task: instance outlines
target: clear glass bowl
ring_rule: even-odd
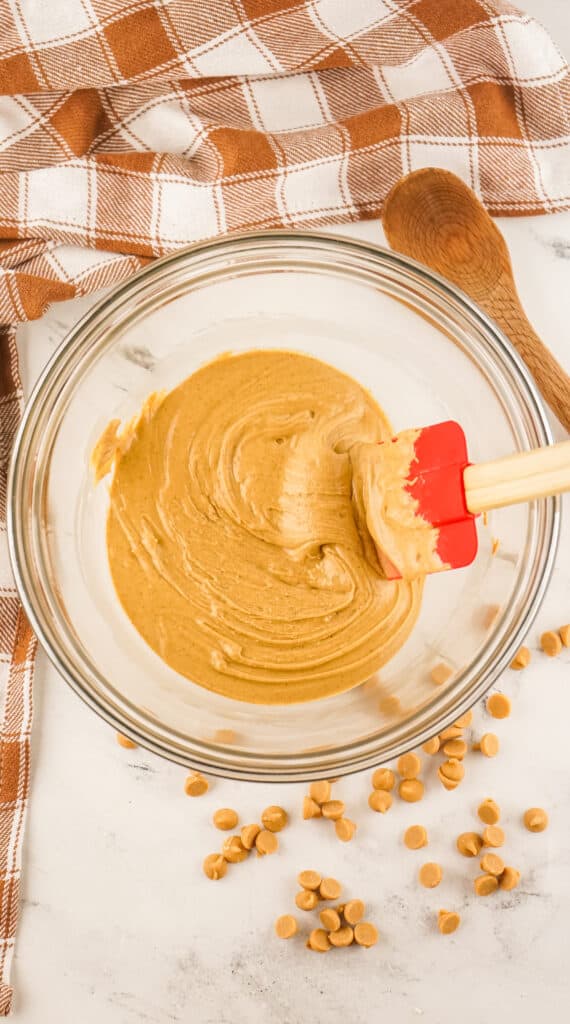
[[[111,417],[130,418],[151,390],[172,388],[204,362],[226,351],[259,347],[297,349],[335,365],[369,387],[398,430],[454,417],[464,426],[474,462],[552,442],[537,390],[512,347],[492,322],[453,287],[414,262],[370,244],[334,236],[279,231],[238,236],[192,247],[153,264],[103,299],[73,329],[41,377],[28,404],[18,436],[10,477],[9,532],[12,558],[21,597],[38,636],[64,679],[113,727],[161,755],[217,774],[252,779],[296,780],[344,774],[380,763],[424,741],[466,711],[498,677],[525,636],[549,581],[556,547],[559,511],[555,498],[500,510],[479,526],[480,552],[472,567],[428,578],[421,615],[410,640],[378,676],[345,694],[302,705],[266,708],[221,698],[176,674],[144,643],[124,613],[113,590],[105,549],[106,486],[93,487],[87,463],[94,443]],[[454,677],[438,688],[430,679],[430,669],[441,660],[453,667]],[[502,609],[491,623],[493,605]],[[492,538],[501,541],[493,557]]]

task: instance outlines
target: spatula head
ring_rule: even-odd
[[[466,502],[463,475],[465,469],[469,464],[465,435],[460,425],[454,421],[447,421],[420,429],[414,445],[414,453],[405,487],[417,504],[416,513],[438,530],[436,552],[442,564],[439,569],[454,569],[469,565],[475,558],[478,545],[475,518],[468,510]],[[393,580],[401,575],[394,563],[388,562],[379,550],[379,558],[387,576]],[[386,443],[398,444],[398,436]]]

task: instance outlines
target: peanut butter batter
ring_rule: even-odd
[[[390,423],[371,396],[352,379],[322,362],[292,351],[252,351],[208,363],[167,395],[152,395],[139,415],[121,431],[116,420],[108,426],[92,455],[96,480],[113,468],[107,529],[107,546],[111,573],[120,602],[139,633],[165,662],[192,681],[227,697],[264,704],[301,702],[335,694],[363,682],[397,652],[409,634],[420,610],[422,579],[389,581],[382,576],[363,501],[361,473],[354,471],[360,449],[391,437]]]

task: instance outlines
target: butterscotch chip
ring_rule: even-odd
[[[540,644],[543,651],[545,653],[550,657],[555,657],[559,655],[562,649],[562,641],[559,633],[552,631],[546,631],[541,635]]]
[[[278,918],[275,923],[275,931],[278,937],[284,939],[288,939],[294,936],[298,930],[297,922],[294,916],[286,913]]]
[[[321,911],[319,916],[322,926],[328,932],[334,932],[339,930],[341,926],[341,918],[337,911],[332,908],[326,908]]]
[[[320,805],[309,796],[305,796],[303,802],[303,818],[306,820],[313,818],[320,817],[322,813]]]
[[[452,739],[459,738],[463,738],[463,728],[453,725],[444,730],[439,736],[440,743],[444,743]]]
[[[331,795],[331,785],[329,781],[324,780],[322,781],[317,781],[310,784],[309,789],[309,796],[319,805],[320,805],[329,800]]]
[[[562,643],[564,647],[570,647],[570,624],[567,624],[560,627],[559,632],[560,637]]]
[[[365,905],[363,901],[359,899],[354,899],[347,902],[344,907],[344,917],[346,922],[350,925],[354,926],[363,918],[365,911]]]
[[[481,896],[489,895],[498,889],[498,879],[493,875],[489,874],[485,874],[476,877],[474,881],[474,888],[476,895]]]
[[[296,877],[299,883],[304,889],[311,890],[318,890],[321,882],[321,876],[318,872],[311,870],[304,870]]]
[[[495,854],[491,853],[485,853],[480,861],[480,867],[485,873],[498,877],[503,873],[505,866],[502,858]]]
[[[218,880],[224,877],[227,871],[227,865],[226,861],[222,855],[218,853],[214,853],[207,856],[203,863],[203,870],[205,875],[211,880]]]
[[[497,755],[500,746],[498,737],[492,733],[486,733],[481,738],[479,745],[480,751],[487,757],[491,758]]]
[[[378,940],[378,932],[375,926],[370,922],[359,922],[354,929],[354,938],[357,944],[366,948],[373,946]]]
[[[438,913],[438,928],[441,934],[450,934],[456,931],[460,924],[461,919],[458,913],[441,909]]]
[[[523,820],[526,828],[531,832],[536,833],[544,831],[548,825],[548,814],[544,809],[536,807],[528,809],[524,814]]]
[[[484,828],[482,836],[484,846],[488,847],[497,848],[503,846],[505,839],[504,831],[498,826],[493,826],[491,825]]]
[[[417,779],[404,779],[400,782],[398,791],[400,798],[407,802],[417,802],[421,800],[424,794],[424,786],[421,780]]]
[[[420,825],[413,825],[408,828],[404,834],[404,843],[409,850],[416,850],[425,847],[428,843],[428,837],[426,829]]]
[[[500,818],[500,808],[494,800],[488,798],[481,803],[478,808],[477,813],[481,821],[487,825],[496,825]]]
[[[506,891],[510,891],[514,889],[519,885],[521,876],[520,872],[516,869],[514,867],[506,866],[499,879],[499,888]]]
[[[419,874],[419,880],[422,885],[427,888],[435,888],[440,884],[443,874],[441,866],[434,862],[427,862],[420,867]]]
[[[260,826],[257,824],[248,824],[250,825],[243,826],[241,830],[240,836],[243,847],[247,850],[253,849],[257,836],[261,830]]]
[[[263,825],[268,831],[275,832],[281,831],[288,824],[288,817],[287,813],[282,807],[275,805],[271,805],[262,812],[261,819]]]
[[[319,892],[322,899],[327,900],[334,900],[339,898],[342,887],[341,883],[331,877],[323,878],[319,887]]]
[[[464,778],[465,770],[464,766],[460,760],[456,758],[450,758],[439,766],[438,773],[440,780],[447,780],[457,784]]]
[[[527,667],[531,659],[531,651],[525,646],[521,646],[510,664],[510,668],[514,670],[521,670]]]
[[[307,944],[308,948],[320,952],[326,952],[331,948],[330,945],[329,938],[326,931],[321,928],[311,930]]]
[[[443,746],[443,752],[447,757],[459,760],[462,760],[467,752],[467,744],[463,739],[457,738],[446,741],[446,742]]]
[[[472,832],[464,832],[457,837],[456,844],[458,850],[464,857],[477,857],[483,845],[482,837],[478,833]]]
[[[433,683],[439,686],[444,684],[452,677],[454,673],[452,668],[444,663],[440,663],[431,668],[430,677]]]
[[[496,719],[503,719],[509,716],[511,712],[511,701],[505,694],[499,693],[494,693],[489,696],[486,703],[486,707],[489,714]]]
[[[372,775],[372,787],[377,790],[392,791],[396,781],[394,772],[392,770],[384,768],[377,768]]]
[[[453,791],[459,786],[460,782],[456,780],[448,778],[438,769],[438,776],[443,787],[448,791]]]
[[[349,819],[345,818],[342,818],[335,821],[335,829],[337,837],[344,842],[350,841],[354,835],[357,827],[355,823]]]
[[[414,753],[407,753],[400,757],[397,764],[397,770],[401,778],[407,780],[416,779],[420,773],[421,769],[421,759]]]
[[[435,736],[422,745],[422,749],[426,754],[430,755],[434,755],[439,751],[440,747],[440,742],[439,737]]]
[[[331,820],[337,820],[342,817],[343,817],[345,809],[345,805],[343,801],[339,800],[331,800],[325,802],[322,806],[322,816]]]
[[[331,944],[335,947],[340,948],[349,946],[354,940],[354,933],[352,927],[348,926],[342,926],[339,930],[329,933],[328,937]]]
[[[118,744],[125,749],[137,749],[137,744],[129,738],[120,733],[116,733],[116,739]]]
[[[225,860],[231,863],[239,863],[246,859],[250,851],[243,846],[240,835],[234,835],[225,839],[222,848],[222,854]]]
[[[296,894],[295,899],[296,906],[303,911],[309,911],[314,909],[318,905],[319,899],[318,894],[311,890],[304,889]]]
[[[377,812],[384,813],[391,807],[393,802],[391,793],[383,790],[372,790],[368,799],[368,804],[371,809]]]
[[[255,845],[257,852],[260,856],[274,853],[278,848],[278,841],[276,835],[268,830],[261,830],[257,835],[255,841]]]
[[[382,697],[378,706],[380,711],[384,714],[391,716],[398,714],[401,710],[401,703],[399,698],[395,695],[387,695]]]
[[[199,773],[192,773],[187,778],[184,785],[186,795],[196,797],[203,795],[209,790],[209,784],[206,778]]]
[[[468,727],[472,724],[473,714],[471,710],[469,710],[457,720],[454,724],[455,728],[463,729]]]
[[[235,828],[238,822],[238,814],[232,808],[222,808],[215,811],[213,817],[213,822],[216,828],[226,831]]]

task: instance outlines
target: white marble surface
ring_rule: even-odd
[[[496,761],[472,755],[465,783],[454,793],[445,793],[430,774],[425,802],[415,806],[398,804],[384,817],[367,809],[368,777],[360,775],[342,781],[335,787],[360,827],[352,844],[340,844],[327,823],[301,821],[302,786],[273,786],[214,781],[206,797],[191,801],[182,794],[183,770],[139,751],[120,750],[109,729],[75,697],[40,654],[37,672],[32,795],[25,854],[24,902],[14,973],[18,1024],[168,1024],[244,1024],[259,1015],[279,1024],[303,1024],[307,1020],[368,1024],[380,1018],[399,1024],[423,1019],[430,1024],[450,1024],[458,1017],[466,1024],[509,1013],[525,1024],[540,1014],[556,1022],[567,1018],[570,995],[567,936],[570,918],[570,773],[565,752],[570,704],[570,649],[553,662],[536,650],[539,632],[570,620],[570,524],[566,521],[552,585],[529,640],[534,660],[525,673],[507,673],[501,685],[513,698],[512,718],[492,725],[481,708],[476,713],[477,726],[496,729],[503,745]],[[570,366],[570,214],[502,222],[523,301],[539,332],[561,360]],[[341,878],[348,894],[363,896],[382,935],[375,949],[339,951],[324,958],[308,952],[301,941],[280,942],[272,935],[273,918],[294,908],[295,874],[306,866]],[[247,822],[271,802],[281,802],[294,816],[277,856],[236,866],[220,885],[209,883],[201,873],[201,859],[221,843],[209,819],[216,806],[235,806]],[[523,871],[520,890],[478,900],[471,889],[476,867],[455,853],[454,836],[476,826],[474,807],[489,794],[501,804],[507,836],[506,859]],[[57,306],[41,323],[24,328],[18,337],[27,387],[88,301]],[[526,3],[570,52],[570,17],[566,0]],[[529,835],[520,824],[521,811],[535,803],[549,808],[551,827],[542,835]],[[432,893],[420,888],[415,878],[418,865],[431,858],[444,866],[443,884]],[[412,854],[401,845],[402,830],[414,821],[427,825],[430,848]],[[463,917],[461,931],[444,938],[433,927],[438,907],[458,908]],[[352,225],[344,233],[382,240],[378,224]]]

